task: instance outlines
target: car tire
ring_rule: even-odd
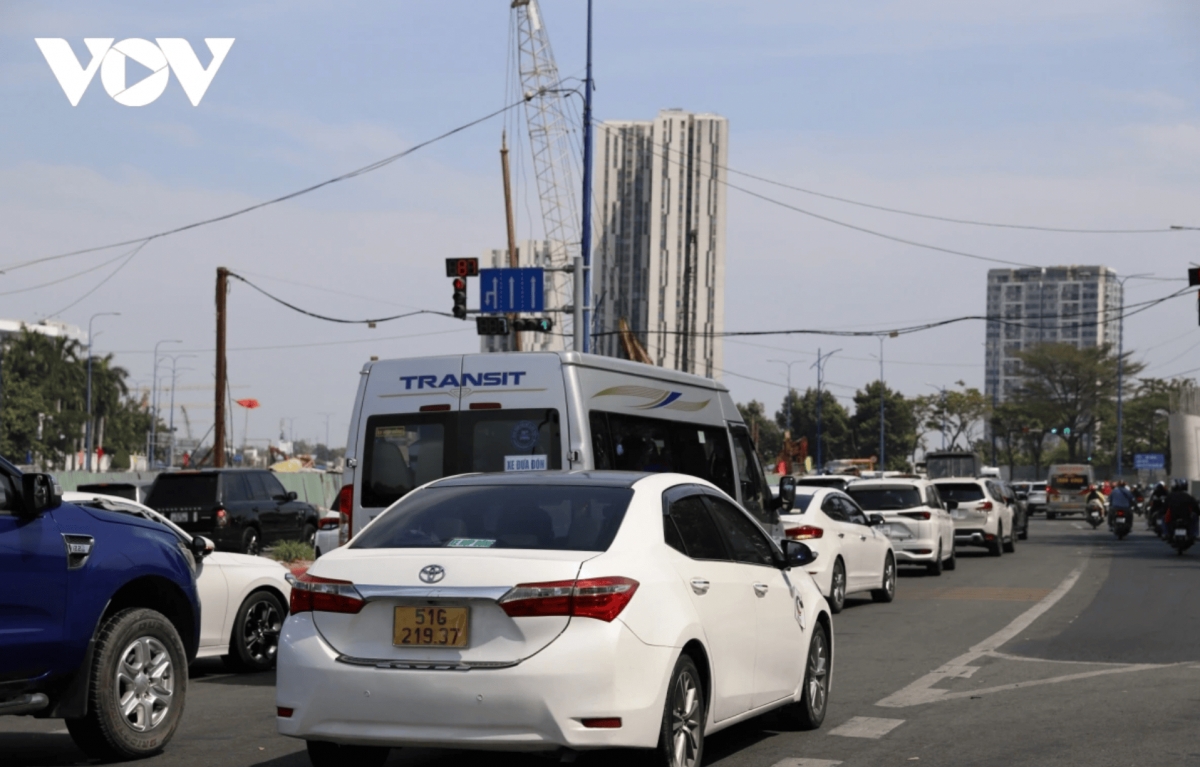
[[[261,553],[261,540],[259,530],[253,526],[249,526],[243,531],[240,552],[246,554],[256,556]]]
[[[831,578],[830,593],[827,600],[832,614],[838,614],[844,609],[846,597],[846,574],[843,562],[840,558],[835,561]]]
[[[946,561],[943,566],[943,569],[947,571],[952,571],[956,569],[957,563],[956,552],[956,548],[952,543],[952,548],[950,557]]]
[[[245,672],[259,672],[269,670],[275,666],[279,639],[286,610],[278,596],[269,591],[258,591],[248,596],[239,608],[236,615],[230,643],[229,663],[235,670]]]
[[[1015,553],[1015,544],[1018,538],[1015,528],[1011,533],[1007,541],[1003,543],[1003,551],[1006,553]]]
[[[305,524],[303,531],[301,540],[315,550],[316,546],[316,540],[317,528],[311,524]]]
[[[1003,554],[1003,547],[1002,543],[1003,537],[1003,528],[1000,526],[994,539],[991,543],[988,544],[988,549],[990,556],[999,557]]]
[[[895,596],[896,582],[896,567],[894,557],[889,553],[886,557],[882,577],[882,588],[871,590],[871,595],[874,601],[880,603],[889,603],[893,601]]]
[[[387,747],[348,745],[342,745],[324,741],[308,740],[306,744],[310,761],[313,767],[344,767],[349,764],[358,767],[382,767],[388,759],[391,749]]]
[[[932,576],[941,576],[943,571],[944,565],[942,555],[943,551],[940,542],[939,544],[934,561],[927,566],[927,573]]]
[[[1046,517],[1049,522],[1057,518],[1057,514],[1055,512],[1051,512],[1047,511],[1046,513]]]
[[[702,678],[693,659],[688,654],[681,654],[670,677],[658,743],[649,762],[657,767],[699,767],[703,756],[704,730],[706,719],[706,697]]]
[[[77,746],[90,757],[105,760],[123,760],[143,758],[158,752],[170,741],[182,717],[188,679],[186,652],[175,627],[158,611],[132,607],[118,612],[104,623],[96,637],[92,667],[80,672],[90,674],[87,715],[66,720],[67,729]],[[134,692],[145,683],[148,688],[140,695],[141,703],[128,715],[123,714],[121,702],[124,692]],[[150,663],[150,676],[144,672]]]
[[[818,621],[814,628],[806,661],[801,699],[780,709],[780,715],[787,729],[808,731],[818,729],[824,720],[827,709],[828,695],[832,670],[832,664],[828,631],[823,623]]]

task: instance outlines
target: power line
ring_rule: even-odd
[[[847,198],[790,184],[736,169],[706,160],[700,161],[721,170],[775,186],[834,201],[890,213],[957,224],[997,228],[1051,232],[1089,234],[1134,234],[1167,233],[1183,229],[1175,226],[1140,229],[1100,229],[1057,227],[1021,224],[991,222],[957,218],[894,208]],[[610,130],[601,121],[594,121],[601,129]]]
[[[288,302],[268,292],[235,272],[229,271],[229,276],[242,282],[272,300],[292,310],[310,317],[340,324],[375,324],[425,314],[453,317],[450,313],[438,311],[420,309],[409,312],[391,316],[369,319],[350,319],[336,318],[316,313],[302,308]]]
[[[143,237],[34,259],[0,268],[1,274],[43,263],[129,245],[145,244],[153,240],[233,218],[272,205],[299,197],[327,186],[363,175],[384,167],[419,150],[491,119],[524,103],[522,99],[404,150],[351,171],[284,195],[218,216],[184,225]]]
[[[47,282],[23,288],[0,292],[0,296],[5,296],[29,292],[62,283],[83,275],[97,270],[114,263],[127,256],[129,252],[122,252],[113,258],[78,272]]]
[[[460,333],[474,330],[474,328],[465,327],[452,330],[425,332],[373,338],[277,345],[242,347],[228,347],[226,352],[267,351],[374,343],[413,338]],[[110,350],[96,354],[153,354],[153,350]],[[177,353],[206,353],[215,352],[214,348],[177,349]]]
[[[116,268],[93,287],[71,303],[56,311],[49,314],[48,316],[59,316],[64,312],[78,304],[98,290],[127,266],[148,242],[148,240],[138,245],[130,251],[125,259]]]

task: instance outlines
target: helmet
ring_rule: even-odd
[[[1179,479],[1175,479],[1173,483],[1173,489],[1180,491],[1187,491],[1187,480],[1181,478]]]

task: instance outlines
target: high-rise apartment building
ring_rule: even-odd
[[[663,111],[652,121],[607,121],[596,133],[597,161],[595,172],[596,245],[593,258],[594,352],[622,357],[620,338],[615,334],[623,318],[657,365],[716,378],[722,366],[722,341],[715,333],[723,331],[725,252],[725,189],[722,183],[728,148],[728,120],[719,116],[672,109]]]
[[[1122,288],[1113,269],[1100,266],[1063,266],[1058,267],[988,270],[987,315],[999,319],[987,321],[986,350],[986,394],[1001,401],[1007,399],[1020,384],[1020,361],[1014,354],[1042,343],[1066,343],[1082,348],[1110,344],[1115,349],[1119,343]]]

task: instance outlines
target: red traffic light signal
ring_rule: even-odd
[[[466,294],[467,283],[466,279],[462,277],[456,277],[453,281],[453,316],[460,319],[465,319],[467,316],[467,292]]]

